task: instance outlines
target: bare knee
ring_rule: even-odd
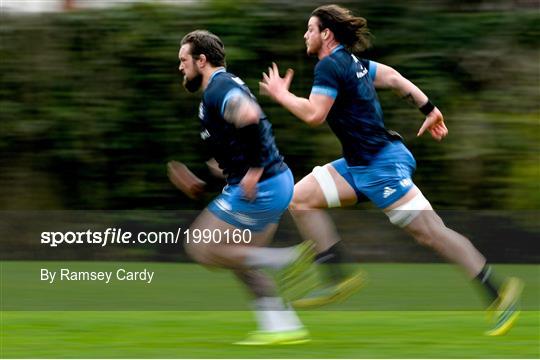
[[[444,240],[443,234],[447,229],[445,225],[438,215],[433,211],[428,210],[424,211],[405,228],[407,232],[411,234],[419,244],[427,247],[436,248],[439,242]]]
[[[436,239],[436,235],[435,232],[430,229],[414,229],[416,230],[411,232],[411,233],[415,240],[421,245],[427,247],[433,248],[435,244]]]
[[[293,197],[289,205],[289,209],[292,211],[299,210],[306,210],[322,208],[326,208],[327,206],[324,196],[319,184],[313,174],[308,174],[294,186],[294,190]]]
[[[446,230],[444,223],[432,208],[428,200],[423,195],[417,187],[413,188],[400,200],[398,205],[386,210],[386,214],[389,218],[390,222],[402,228],[415,238],[417,242],[424,246],[436,248],[439,242],[444,240],[444,233]]]
[[[308,210],[316,208],[316,204],[313,203],[313,201],[310,201],[310,197],[306,195],[306,193],[299,192],[295,192],[291,201],[289,205],[289,210],[294,211]]]

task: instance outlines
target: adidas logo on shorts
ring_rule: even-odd
[[[391,188],[389,187],[385,187],[383,193],[383,198],[387,198],[391,195],[396,192],[396,189]]]

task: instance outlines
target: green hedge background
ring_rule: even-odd
[[[310,11],[322,2],[300,1],[206,1],[174,6],[140,4],[135,6],[54,14],[22,16],[2,14],[0,56],[0,210],[35,209],[198,209],[204,204],[190,201],[168,183],[164,164],[170,159],[179,159],[203,174],[204,166],[199,144],[197,111],[199,96],[186,93],[180,85],[177,54],[181,37],[195,28],[207,28],[225,41],[229,71],[238,74],[256,94],[261,73],[275,60],[282,68],[293,67],[296,73],[291,90],[300,95],[309,95],[315,59],[306,57],[303,38]],[[415,181],[438,209],[539,209],[540,86],[539,69],[540,15],[534,1],[342,1],[357,14],[366,17],[374,37],[374,46],[363,56],[392,66],[421,87],[442,110],[451,133],[441,144],[426,136],[417,139],[415,135],[423,119],[420,113],[391,93],[379,93],[388,127],[402,132],[419,163]],[[266,98],[259,100],[273,123],[278,145],[298,180],[315,166],[340,157],[340,146],[326,125],[312,130]]]

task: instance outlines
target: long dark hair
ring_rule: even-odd
[[[354,17],[350,10],[334,4],[317,7],[310,16],[319,18],[319,30],[321,31],[327,28],[333,32],[337,41],[343,45],[350,51],[354,53],[359,53],[365,50],[371,46],[371,35],[367,26],[367,20],[362,17]]]

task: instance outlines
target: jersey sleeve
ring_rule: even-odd
[[[224,116],[224,113],[228,102],[232,99],[236,99],[247,98],[247,96],[243,91],[236,87],[231,87],[225,94],[222,99],[220,107],[220,112],[221,116]]]
[[[337,97],[339,88],[338,74],[337,70],[336,65],[333,60],[328,57],[318,62],[316,66],[314,72],[314,80],[313,85],[311,91],[312,94],[318,94],[325,95],[334,99]]]
[[[378,63],[374,61],[363,59],[361,61],[363,66],[368,69],[368,73],[371,80],[374,81],[376,76],[377,68]]]

